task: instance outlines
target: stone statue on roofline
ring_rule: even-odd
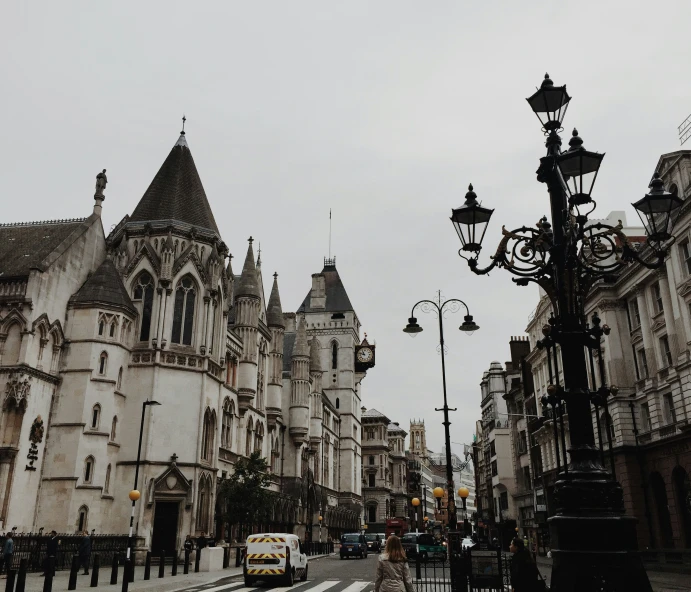
[[[104,191],[108,182],[106,174],[106,169],[102,169],[104,170],[96,175],[96,189],[95,196],[104,196]]]

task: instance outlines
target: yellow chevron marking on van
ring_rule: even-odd
[[[286,537],[257,537],[255,538],[248,538],[247,543],[257,543],[278,542],[286,542]]]
[[[252,554],[248,554],[247,557],[248,559],[265,558],[284,558],[287,556],[284,554],[260,553],[254,553]]]
[[[252,568],[247,570],[247,575],[280,575],[285,573],[285,569],[256,569]]]

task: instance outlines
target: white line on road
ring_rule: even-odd
[[[359,581],[361,582],[356,582],[348,586],[339,592],[360,592],[372,583],[371,581]]]
[[[219,592],[223,590],[228,590],[239,586],[243,586],[244,582],[240,581],[234,583],[226,584],[203,590],[203,592]],[[241,592],[241,590],[247,591],[254,590],[256,587],[250,587],[246,588],[242,588],[234,592]],[[187,592],[192,592],[188,590]]]
[[[341,581],[325,581],[311,588],[309,588],[309,592],[323,592],[336,585]]]

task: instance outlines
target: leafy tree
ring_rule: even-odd
[[[260,456],[260,452],[255,451],[248,457],[237,461],[233,475],[228,479],[222,482],[219,492],[219,496],[224,512],[224,518],[227,523],[250,525],[255,523],[259,517],[265,513],[271,500],[271,495],[267,488],[271,481],[267,471],[268,467],[267,461]]]

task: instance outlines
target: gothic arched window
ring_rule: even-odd
[[[88,484],[92,482],[94,470],[94,459],[92,456],[88,456],[85,461],[84,466],[84,480],[83,478],[84,483]]]
[[[262,452],[263,445],[264,429],[263,424],[258,422],[255,433],[254,452]]]
[[[338,345],[335,341],[332,344],[332,369],[337,369],[338,365]]]
[[[110,439],[113,443],[116,439],[117,431],[117,426],[118,420],[117,416],[114,416],[112,421]]]
[[[121,389],[122,383],[123,368],[121,366],[118,373],[117,383],[116,384],[116,389],[119,390]]]
[[[105,494],[109,493],[109,488],[111,472],[111,464],[108,464],[106,472],[106,475],[104,484],[103,493]]]
[[[140,341],[148,341],[150,336],[150,328],[152,316],[154,287],[154,283],[151,275],[147,272],[143,272],[138,278],[135,284],[133,300],[142,302],[140,310],[141,319],[140,330]]]
[[[101,411],[101,407],[99,404],[95,404],[92,410],[91,425],[91,429],[98,429],[100,422]]]
[[[78,511],[77,530],[81,532],[87,529],[88,525],[88,514],[89,510],[87,506],[81,506]]]
[[[106,352],[102,352],[100,355],[99,360],[99,373],[100,375],[104,375],[106,374],[107,366],[107,362],[108,356]]]
[[[247,457],[251,454],[252,450],[253,436],[253,425],[252,418],[249,418],[247,425],[246,432],[246,446],[245,448]]]
[[[207,408],[204,418],[202,441],[202,459],[210,462],[213,452],[213,447],[215,435],[215,420],[216,416],[214,412]]]
[[[196,289],[195,284],[191,277],[186,276],[180,280],[176,289],[173,319],[172,337],[171,342],[186,345],[192,345],[192,338],[194,319],[194,313],[196,297]]]
[[[233,418],[234,414],[234,404],[230,399],[226,398],[223,408],[222,429],[221,446],[230,450],[232,446]]]

